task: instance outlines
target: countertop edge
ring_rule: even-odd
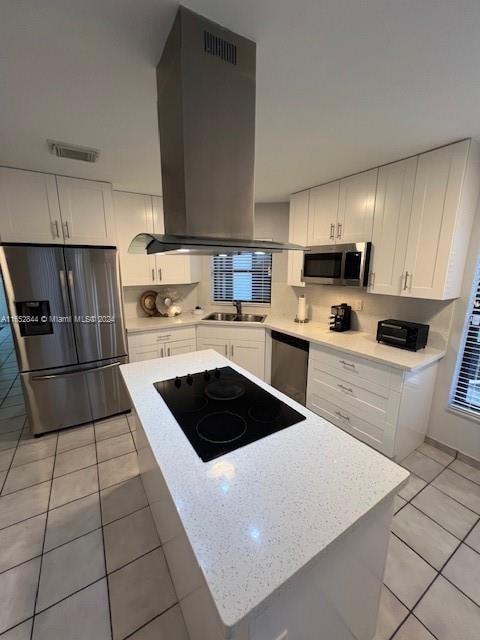
[[[406,372],[419,371],[433,364],[443,358],[447,354],[445,349],[433,349],[427,354],[417,353],[424,358],[415,365],[403,364],[387,357],[380,357],[346,345],[338,344],[333,344],[329,341],[317,336],[308,335],[308,325],[302,324],[303,332],[296,330],[296,327],[285,327],[285,323],[290,321],[287,319],[271,317],[271,320],[268,315],[263,323],[251,322],[245,322],[237,326],[262,328],[277,331],[291,336],[300,338],[314,344],[360,357],[376,363],[383,364]],[[159,331],[165,328],[200,326],[227,326],[232,327],[232,322],[212,321],[205,321],[202,316],[194,317],[191,313],[189,318],[185,316],[180,316],[176,318],[141,318],[137,320],[155,323],[155,326],[134,326],[128,327],[128,320],[126,320],[126,332],[131,335],[148,332]],[[353,332],[361,336],[371,335],[360,332]],[[385,345],[386,349],[396,349]]]

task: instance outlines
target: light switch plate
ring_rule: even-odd
[[[354,310],[357,311],[362,311],[363,309],[363,300],[359,299],[354,301]]]

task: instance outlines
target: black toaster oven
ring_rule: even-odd
[[[378,322],[377,333],[376,339],[379,342],[411,351],[416,351],[426,346],[429,329],[429,325],[392,319],[389,319]]]

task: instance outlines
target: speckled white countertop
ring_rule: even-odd
[[[326,551],[330,545],[387,496],[393,496],[405,483],[409,474],[399,466],[240,368],[212,350],[208,350],[167,358],[144,361],[120,366],[139,418],[165,480],[220,616],[226,627],[232,627],[250,613],[297,571]],[[306,416],[306,420],[205,464],[199,458],[152,383],[156,381],[227,365],[237,369]]]
[[[208,314],[206,310],[203,316],[197,316],[190,313],[185,313],[174,318],[153,317],[149,318],[132,318],[126,320],[127,333],[159,330],[175,326],[193,326],[199,324],[211,326],[223,325],[228,327],[245,326],[255,326],[278,331],[307,340],[311,343],[329,347],[408,371],[420,370],[445,356],[446,351],[429,347],[413,352],[377,343],[374,335],[357,331],[350,331],[342,333],[330,331],[322,322],[311,322],[303,324],[296,323],[291,319],[279,316],[267,315],[264,323],[248,322],[237,323],[201,320]]]

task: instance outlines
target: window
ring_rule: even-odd
[[[469,304],[462,344],[458,359],[449,403],[451,407],[480,417],[480,261],[475,276],[471,298]]]
[[[232,256],[222,255],[212,257],[212,298],[214,302],[230,302],[236,300],[258,304],[271,304],[271,276],[272,258],[270,254],[257,253],[244,253]]]

